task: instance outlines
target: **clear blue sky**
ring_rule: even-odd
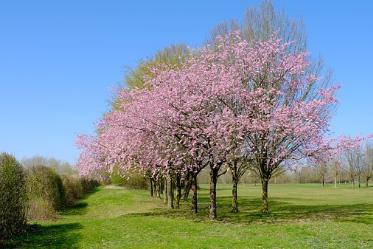
[[[115,1],[9,1],[0,2],[0,150],[12,153],[20,159],[37,154],[54,157],[74,163],[78,155],[78,151],[75,146],[75,135],[82,133],[94,133],[94,124],[107,109],[114,89],[123,83],[123,78],[126,67],[133,67],[142,58],[150,56],[159,49],[173,43],[185,43],[193,47],[201,45],[207,38],[209,30],[220,21],[232,19],[241,19],[247,7],[258,5],[260,1],[172,1]],[[274,5],[281,10],[285,10],[290,17],[303,18],[308,32],[310,51],[313,55],[321,54],[329,67],[333,69],[335,80],[343,86],[339,94],[339,106],[332,124],[332,131],[336,134],[361,135],[373,133],[373,4],[369,1],[292,1],[274,1]]]

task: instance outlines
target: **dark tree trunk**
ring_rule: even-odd
[[[167,183],[165,184],[164,185],[164,196],[163,194],[164,199],[164,203],[167,204],[168,202],[168,187]],[[165,181],[167,180],[165,179],[164,179]]]
[[[190,190],[192,186],[193,182],[193,178],[190,176],[188,176],[184,183],[185,184],[184,189],[183,199],[186,201],[187,201],[189,196]]]
[[[155,197],[156,195],[156,183],[154,179],[152,179],[153,196]]]
[[[181,179],[179,175],[177,175],[176,178],[176,187],[177,191],[176,200],[176,208],[180,208],[180,204],[181,194],[182,196],[181,191]]]
[[[367,177],[366,180],[366,187],[369,187],[369,183],[370,177]]]
[[[211,220],[215,220],[217,218],[217,214],[216,195],[216,187],[218,175],[218,170],[211,167],[210,174],[210,205],[209,216]]]
[[[161,188],[160,181],[162,180],[159,179],[155,182],[157,195],[160,199],[161,197]]]
[[[361,185],[361,176],[359,174],[358,179],[358,186],[360,189]]]
[[[262,179],[262,210],[261,208],[262,213],[268,213],[269,211],[268,205],[269,207],[268,198],[268,187],[269,179]]]
[[[238,207],[238,178],[236,174],[232,172],[232,204],[232,212],[235,213],[239,212]]]
[[[322,187],[326,186],[325,185],[325,179],[323,175],[322,180]]]
[[[192,199],[192,212],[196,214],[198,210],[198,199],[197,192],[198,188],[197,183],[197,176],[193,176],[191,181],[192,185],[191,183],[192,186],[191,186],[193,194]]]
[[[148,179],[150,180],[149,186],[150,194],[151,197],[154,197],[154,195],[153,182],[152,178]]]
[[[169,174],[166,178],[167,184],[166,182],[167,193],[166,191],[167,195],[166,193],[167,199],[167,204],[168,208],[173,209],[174,207],[174,200],[173,189],[172,178]]]
[[[159,180],[160,194],[162,194],[162,196],[165,192],[166,183],[165,185],[165,179],[162,177],[160,181]]]

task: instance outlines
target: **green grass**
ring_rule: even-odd
[[[207,185],[201,185],[199,203],[200,213],[194,217],[189,210],[189,203],[184,203],[181,209],[170,211],[166,209],[163,200],[148,197],[148,191],[120,189],[113,189],[102,187],[72,208],[64,211],[56,221],[43,222],[33,226],[30,232],[15,239],[7,244],[7,247],[22,248],[373,248],[373,188],[353,189],[349,186],[343,185],[336,189],[331,186],[323,188],[319,185],[306,184],[308,185],[270,185],[270,215],[263,215],[258,211],[260,207],[260,186],[239,185],[239,214],[230,214],[230,185],[220,185],[218,192],[218,221],[211,222],[207,218],[208,204]]]

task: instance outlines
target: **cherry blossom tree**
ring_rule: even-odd
[[[268,212],[268,183],[275,170],[293,160],[301,160],[325,149],[324,136],[327,131],[330,117],[329,109],[335,102],[334,94],[337,88],[315,88],[319,79],[308,70],[309,65],[306,53],[291,52],[288,48],[289,44],[277,39],[275,34],[268,40],[249,44],[238,31],[217,39],[213,46],[208,46],[200,50],[198,54],[188,59],[183,66],[176,69],[167,67],[154,69],[153,77],[144,82],[150,89],[123,90],[119,93],[116,108],[105,115],[98,125],[99,132],[96,138],[85,137],[78,142],[84,148],[79,161],[79,167],[83,173],[102,168],[110,170],[114,164],[124,172],[133,167],[139,167],[153,175],[165,175],[168,180],[168,207],[173,207],[172,179],[193,175],[193,188],[192,209],[197,213],[197,174],[206,167],[210,169],[210,202],[209,215],[212,220],[217,218],[216,192],[217,179],[225,165],[240,173],[236,167],[248,162],[260,177],[262,182],[263,212]]]

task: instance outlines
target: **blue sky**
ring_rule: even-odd
[[[148,57],[158,50],[170,44],[183,43],[193,47],[200,46],[206,39],[210,30],[218,23],[224,20],[241,19],[247,7],[258,6],[260,1],[133,1],[62,1],[9,1],[0,2],[0,150],[12,153],[20,159],[37,154],[54,157],[74,163],[79,153],[75,145],[76,135],[82,133],[93,133],[95,123],[108,108],[114,90],[119,85],[123,85],[123,78],[126,68],[135,66],[140,59]],[[342,87],[338,95],[339,105],[332,123],[331,129],[334,134],[361,135],[373,133],[373,15],[373,3],[368,1],[308,1],[287,1],[274,1],[275,8],[286,11],[291,18],[302,18],[306,26],[311,55],[322,55],[327,65],[333,70],[335,79]]]

